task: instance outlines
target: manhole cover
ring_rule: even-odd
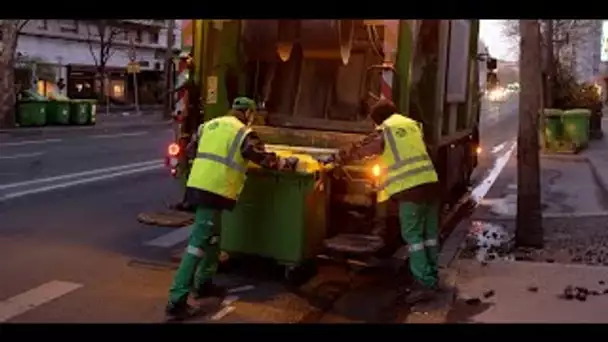
[[[171,227],[181,227],[186,226],[192,223],[194,219],[194,215],[191,213],[180,211],[161,211],[163,212],[140,213],[137,218],[139,222],[144,224],[156,226]]]

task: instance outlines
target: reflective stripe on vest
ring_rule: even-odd
[[[226,157],[224,157],[210,153],[202,152],[197,152],[196,159],[205,159],[217,162],[222,164],[237,171],[242,173],[246,173],[247,168],[235,162],[234,158],[236,154],[239,150],[241,140],[248,130],[248,129],[245,125],[239,129],[230,146],[228,154]],[[199,135],[199,141],[203,137]]]
[[[422,138],[422,130],[420,124],[410,119],[399,114],[394,114],[381,125],[385,144],[385,149],[381,157],[381,159],[386,166],[384,170],[385,175],[377,188],[379,193],[377,201],[382,202],[386,200],[394,194],[422,184],[434,182],[438,180],[431,160],[427,153],[425,144]],[[401,129],[406,135],[399,135]],[[409,146],[404,148],[404,143]],[[398,138],[401,140],[398,145]]]

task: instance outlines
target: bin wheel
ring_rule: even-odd
[[[313,277],[317,274],[317,264],[313,260],[309,260],[298,264],[285,266],[284,279],[288,286],[298,287],[304,284]]]

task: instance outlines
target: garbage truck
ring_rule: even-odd
[[[175,93],[175,141],[167,150],[167,166],[173,176],[186,178],[190,162],[184,149],[200,123],[227,114],[232,100],[238,96],[248,96],[258,102],[259,114],[253,128],[267,144],[267,148],[278,153],[313,157],[331,153],[360,139],[375,128],[367,116],[369,107],[380,98],[391,99],[403,114],[420,122],[440,179],[443,197],[442,218],[446,218],[467,193],[471,174],[476,166],[479,149],[480,83],[479,63],[492,63],[487,56],[478,55],[479,20],[216,20],[196,19],[184,24],[183,53],[176,61],[176,85],[189,83]],[[227,213],[222,227],[222,249],[230,253],[265,254],[291,265],[288,269],[293,271],[306,260],[318,256],[338,255],[340,251],[348,251],[348,261],[360,255],[390,257],[404,248],[399,231],[396,206],[391,202],[378,203],[375,187],[380,173],[374,160],[367,160],[330,172],[316,172],[310,182],[287,180],[287,176],[252,168],[235,213]],[[310,191],[301,200],[292,199],[302,192]],[[254,225],[258,227],[236,228],[237,224]],[[274,230],[260,226],[283,225]],[[252,206],[263,201],[265,208]],[[261,200],[268,196],[283,197]]]

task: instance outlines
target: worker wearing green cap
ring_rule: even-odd
[[[267,152],[263,143],[250,127],[256,112],[256,103],[247,97],[238,97],[233,101],[232,108],[228,115],[211,120],[201,125],[194,143],[196,147],[192,168],[188,179],[186,193],[187,201],[196,206],[195,220],[187,247],[175,276],[173,284],[169,292],[169,302],[166,308],[166,313],[169,319],[174,320],[184,319],[197,313],[196,309],[186,303],[191,290],[196,298],[213,297],[224,297],[226,290],[212,283],[211,279],[218,267],[220,230],[220,219],[223,211],[233,209],[245,183],[247,167],[249,161],[259,165],[263,168],[295,171],[298,158],[280,158],[275,153]]]

